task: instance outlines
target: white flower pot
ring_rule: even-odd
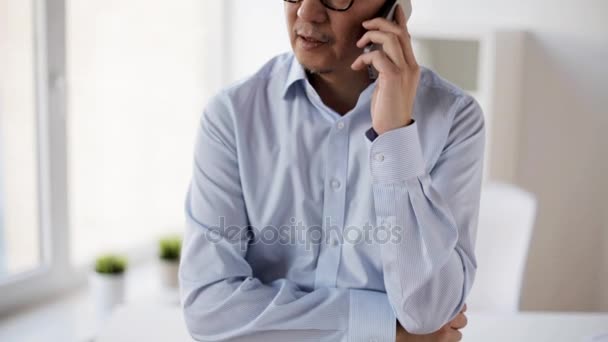
[[[124,303],[125,291],[125,278],[124,274],[112,275],[93,272],[90,278],[90,284],[95,307],[100,318],[104,318],[108,317],[116,306]]]
[[[177,261],[168,261],[160,258],[159,263],[159,271],[161,284],[168,289],[177,289],[179,284],[178,280],[178,276],[179,262]]]

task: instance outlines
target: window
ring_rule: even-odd
[[[209,96],[226,83],[226,73],[224,20],[226,16],[223,1],[184,0],[152,3],[139,0],[72,1],[60,0],[0,0],[0,161],[0,314],[82,284],[94,256],[107,250],[137,254],[141,247],[149,247],[160,234],[181,229],[184,223],[183,206],[191,170],[194,139],[201,111]]]
[[[184,223],[183,204],[191,172],[194,137],[201,111],[211,91],[206,66],[222,50],[207,43],[209,34],[218,35],[219,18],[212,16],[219,2],[188,0],[154,2],[138,0],[105,0],[83,1],[67,1],[67,69],[69,93],[67,106],[68,118],[68,176],[70,205],[71,247],[73,260],[78,264],[88,262],[96,253],[129,249],[153,240],[160,234],[181,230]]]
[[[33,7],[31,1],[15,0],[0,0],[0,66],[0,282],[18,274],[35,269],[41,264],[38,196],[37,125],[35,104],[34,43]]]

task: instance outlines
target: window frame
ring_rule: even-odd
[[[0,315],[19,307],[31,304],[81,285],[85,279],[85,270],[76,270],[70,264],[68,206],[66,119],[66,53],[65,0],[32,0],[34,58],[36,135],[37,139],[37,181],[39,218],[38,223],[40,264],[35,269],[8,276],[0,281]]]
[[[19,308],[31,306],[58,295],[66,294],[85,285],[90,272],[90,265],[72,265],[69,213],[68,152],[67,129],[67,85],[66,0],[32,0],[34,57],[35,99],[37,162],[37,182],[39,219],[38,226],[40,241],[39,246],[40,264],[35,269],[10,275],[0,280],[0,315],[8,314]],[[227,84],[230,77],[230,44],[224,44],[231,36],[232,19],[229,13],[231,6],[230,1],[209,2],[206,18],[221,20],[219,34],[208,37],[209,44],[213,45],[223,44],[217,54],[210,56],[204,67],[209,78],[209,91],[214,92]],[[123,251],[132,266],[151,260],[156,256],[156,241],[144,241]]]

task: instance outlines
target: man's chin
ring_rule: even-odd
[[[328,68],[326,69],[321,69],[309,68],[305,66],[304,65],[305,70],[310,74],[314,75],[327,74],[331,73],[333,70]]]
[[[326,63],[324,63],[317,60],[313,61],[307,56],[301,56],[296,53],[296,57],[300,63],[308,73],[313,74],[325,74],[330,73],[334,70]]]

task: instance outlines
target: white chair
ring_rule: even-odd
[[[506,313],[518,311],[524,270],[526,263],[531,236],[536,216],[537,204],[536,198],[531,194],[513,185],[502,183],[486,183],[482,189],[479,220],[476,244],[476,255],[478,267],[475,281],[466,303],[468,308],[475,311]]]

